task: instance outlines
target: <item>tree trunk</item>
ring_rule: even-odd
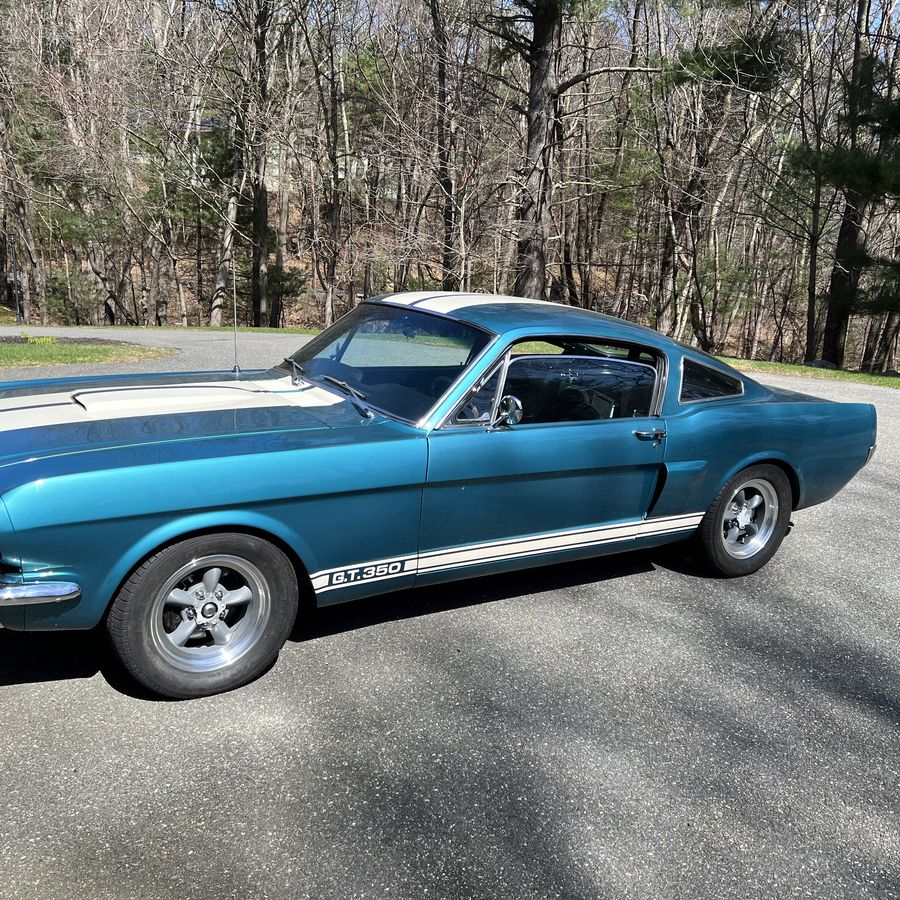
[[[830,282],[823,345],[823,359],[843,368],[848,325],[856,298],[862,269],[863,231],[864,202],[860,193],[845,187],[845,202],[836,244],[835,259]],[[848,123],[851,153],[856,151],[861,120],[860,109],[862,74],[867,52],[863,44],[867,28],[870,0],[857,0],[853,53],[849,83],[846,87]]]
[[[268,148],[266,117],[268,101],[269,55],[268,38],[273,19],[275,7],[273,0],[258,0],[254,26],[254,85],[256,105],[256,123],[252,133],[252,160],[253,238],[251,287],[252,323],[255,328],[268,323],[268,192],[266,182],[266,168]]]
[[[821,206],[822,180],[820,176],[816,174],[814,185],[814,194],[811,210],[811,220],[809,236],[809,262],[807,288],[806,337],[804,356],[804,362],[811,362],[817,359],[818,337],[816,325],[817,319],[817,291]]]
[[[900,311],[892,311],[887,317],[872,363],[872,372],[884,372],[890,367],[900,334]]]
[[[449,170],[450,150],[450,137],[447,81],[448,42],[439,0],[428,0],[437,54],[436,75],[436,99],[437,179],[442,195],[442,224],[443,234],[442,257],[442,289],[449,291],[456,290],[459,283],[457,260],[454,245],[456,233],[453,182]]]
[[[290,210],[290,183],[284,171],[287,165],[287,155],[283,148],[279,156],[279,188],[277,197],[278,213],[276,236],[276,257],[275,261],[277,276],[277,292],[271,297],[269,317],[269,327],[281,327],[283,314],[286,272],[287,246],[287,233]]]
[[[222,312],[227,300],[228,292],[228,274],[234,263],[234,240],[238,209],[239,186],[237,182],[237,175],[235,171],[230,187],[225,218],[222,227],[222,233],[218,260],[212,298],[209,324],[213,327],[220,327],[222,323]]]
[[[264,148],[260,148],[255,162],[253,180],[253,234],[251,298],[252,302],[252,321],[254,328],[268,323],[268,192],[266,184],[266,160]]]
[[[529,68],[529,84],[526,114],[526,152],[517,214],[519,231],[514,292],[517,296],[544,300],[546,293],[546,278],[551,167],[557,98],[554,92],[563,12],[561,0],[537,0],[531,7],[533,30],[526,58]]]
[[[823,359],[841,368],[844,364],[846,339],[849,321],[856,298],[862,267],[860,263],[862,247],[862,200],[855,192],[847,191],[836,247],[835,258],[830,281],[823,345]]]

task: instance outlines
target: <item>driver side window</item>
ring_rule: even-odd
[[[522,406],[522,417],[518,425],[576,422],[650,416],[658,375],[658,361],[652,352],[638,346],[605,344],[574,339],[520,341],[510,349],[504,360],[475,388],[458,408],[448,424],[455,426],[489,425],[502,397],[514,396]]]
[[[646,416],[650,413],[656,378],[656,369],[643,363],[611,358],[561,355],[513,358],[508,368],[503,394],[515,396],[523,405],[522,425],[589,421]]]

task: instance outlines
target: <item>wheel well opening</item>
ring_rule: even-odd
[[[166,548],[192,538],[211,534],[224,533],[244,534],[251,535],[266,541],[281,550],[289,560],[296,574],[299,592],[299,600],[298,617],[301,611],[315,606],[315,595],[308,570],[294,548],[275,535],[264,530],[245,526],[218,526],[185,532],[163,543],[149,551],[133,565],[123,577],[108,601],[106,611],[107,615],[113,602],[133,573],[149,559]]]
[[[792,466],[780,459],[768,459],[766,460],[760,460],[758,464],[767,464],[772,465],[782,470],[788,479],[791,488],[792,496],[791,507],[793,511],[797,508],[800,498],[800,486],[798,477]]]

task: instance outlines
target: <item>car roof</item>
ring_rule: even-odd
[[[545,332],[549,335],[564,333],[640,342],[657,347],[675,348],[676,343],[652,329],[589,310],[557,303],[499,295],[458,292],[421,291],[392,294],[371,298],[371,302],[381,302],[449,316],[501,334],[523,330]]]

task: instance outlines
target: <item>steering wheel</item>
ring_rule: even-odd
[[[318,370],[313,374],[327,374],[344,381],[355,386],[362,386],[363,376],[362,370],[344,363],[325,358],[319,358],[319,365]]]

